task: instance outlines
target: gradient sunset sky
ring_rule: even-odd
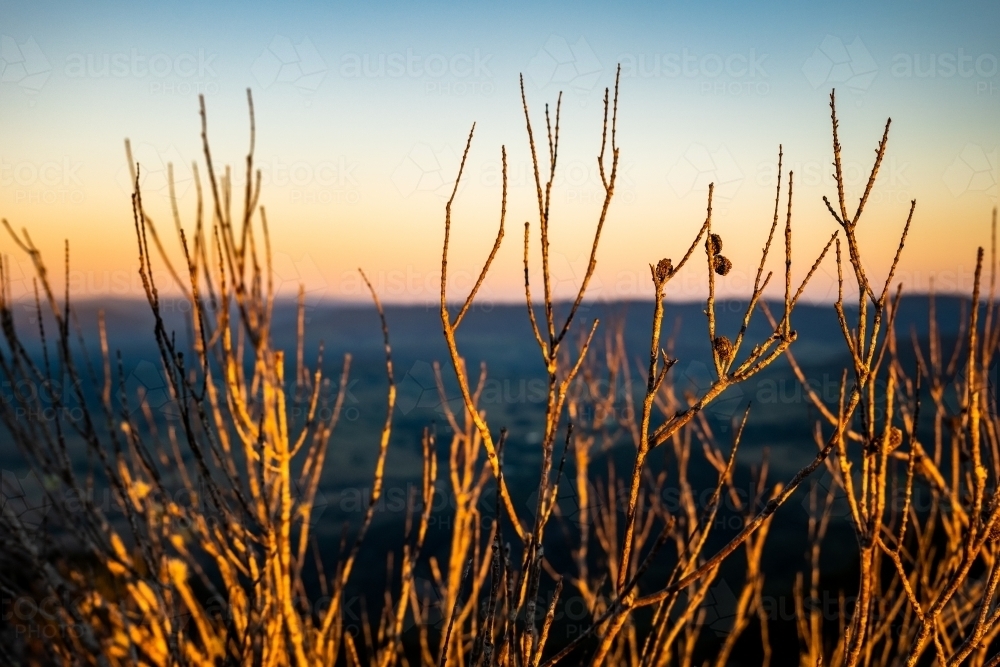
[[[603,3],[283,3],[276,5],[207,2],[139,3],[0,2],[0,215],[17,228],[26,227],[53,265],[60,265],[63,238],[72,248],[71,286],[78,297],[140,296],[124,138],[129,138],[144,173],[143,197],[154,220],[171,230],[165,166],[173,162],[182,217],[192,225],[195,201],[190,162],[201,159],[197,94],[205,94],[214,158],[233,165],[240,185],[248,138],[245,88],[253,90],[257,119],[257,164],[262,171],[279,283],[289,295],[304,280],[311,302],[365,298],[355,272],[363,266],[386,301],[425,303],[437,299],[444,207],[471,124],[477,129],[455,211],[451,270],[455,297],[468,287],[493,242],[499,215],[501,144],[507,147],[510,175],[507,237],[481,295],[484,302],[521,300],[521,235],[524,221],[538,222],[518,80],[522,72],[537,136],[544,130],[543,106],[564,91],[561,148],[553,205],[552,257],[558,295],[568,296],[582,276],[603,193],[596,170],[604,88],[613,84],[616,63],[623,64],[619,116],[620,174],[590,295],[598,299],[650,298],[648,263],[681,256],[704,218],[708,182],[716,182],[714,225],[735,268],[719,286],[724,295],[747,295],[772,215],[778,145],[796,176],[793,211],[796,276],[801,277],[836,227],[820,197],[834,197],[828,95],[836,87],[850,205],[857,202],[887,116],[893,119],[886,159],[859,233],[875,280],[883,280],[912,197],[918,206],[898,276],[910,290],[970,291],[977,245],[989,245],[990,212],[996,204],[1000,134],[1000,3],[871,1],[852,3],[662,2],[613,6]],[[706,293],[701,262],[671,284],[670,298],[693,299]],[[28,261],[4,235],[0,251],[11,256],[15,291],[27,287]],[[836,293],[832,257],[816,277],[809,298],[828,299]],[[780,271],[778,252],[768,266]]]

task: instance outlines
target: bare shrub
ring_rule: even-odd
[[[893,328],[902,293],[890,289],[916,206],[911,203],[890,270],[881,286],[869,280],[856,232],[887,148],[887,122],[864,194],[852,215],[847,208],[833,93],[830,99],[837,198],[826,205],[839,227],[808,267],[792,279],[793,173],[783,180],[781,148],[772,220],[738,331],[723,331],[716,319],[715,277],[733,268],[712,220],[713,186],[708,187],[705,219],[694,239],[650,266],[652,313],[648,358],[633,368],[620,325],[599,336],[597,320],[582,328],[581,308],[595,267],[618,176],[618,83],[606,93],[597,162],[605,194],[596,217],[588,267],[572,302],[556,303],[549,270],[550,205],[559,155],[561,99],[544,113],[545,132],[538,141],[522,82],[522,100],[538,205],[538,223],[523,225],[525,307],[548,383],[533,512],[505,480],[503,458],[508,435],[479,405],[488,371],[470,372],[457,335],[504,239],[508,192],[505,149],[498,233],[477,281],[462,304],[449,304],[445,291],[453,204],[472,143],[471,131],[452,195],[445,208],[440,317],[460,404],[446,401],[444,370],[434,367],[451,438],[443,461],[432,430],[423,431],[421,484],[407,502],[406,534],[390,560],[392,585],[356,635],[345,625],[344,608],[361,549],[383,493],[396,393],[388,324],[375,290],[368,284],[381,320],[388,387],[384,425],[373,441],[377,461],[364,516],[342,539],[334,572],[325,572],[312,527],[320,476],[345,397],[351,357],[332,382],[304,359],[304,297],[300,290],[294,381],[272,336],[275,301],[268,223],[254,166],[253,100],[241,212],[229,169],[216,173],[201,105],[207,208],[198,169],[194,226],[185,227],[173,198],[174,224],[184,261],[173,263],[143,203],[136,164],[132,200],[142,279],[167,392],[178,419],[163,424],[144,395],[128,395],[120,357],[110,351],[102,317],[100,365],[91,362],[66,288],[60,299],[29,233],[4,226],[35,267],[34,332],[27,332],[11,300],[6,263],[0,264],[0,371],[13,382],[43,383],[69,376],[72,391],[47,406],[37,397],[0,405],[0,418],[43,488],[44,520],[36,521],[5,503],[0,518],[0,585],[8,599],[35,609],[5,628],[0,648],[10,664],[449,664],[692,664],[711,622],[706,602],[718,588],[721,565],[733,557],[744,563],[724,637],[714,643],[712,663],[730,664],[741,636],[756,626],[766,663],[771,654],[764,590],[764,551],[774,513],[821,467],[837,481],[824,497],[812,490],[807,567],[795,585],[802,664],[999,664],[987,651],[1000,629],[993,598],[1000,578],[997,420],[986,379],[1000,336],[995,308],[995,242],[991,252],[989,297],[981,308],[982,248],[965,330],[946,364],[932,307],[928,350],[914,338],[917,368],[905,369]],[[745,382],[784,356],[822,417],[815,430],[816,457],[785,482],[769,482],[767,458],[754,467],[749,497],[737,490],[734,466],[750,408],[737,419],[728,442],[721,442],[704,411],[728,389]],[[832,406],[812,390],[793,354],[795,306],[832,247],[840,285],[834,306],[850,359]],[[673,341],[663,333],[666,286],[702,248],[705,252],[707,345],[714,374],[707,387],[694,394],[672,379]],[[820,557],[835,492],[844,494],[857,538],[860,573],[857,591],[834,624],[811,603],[820,594]],[[180,345],[165,319],[153,265],[162,265],[188,304],[191,346]],[[445,558],[424,553],[434,495],[441,486],[455,499]],[[568,595],[581,600],[587,611],[574,638],[553,642],[560,602]],[[624,438],[633,444],[629,474],[594,470],[594,459]],[[773,245],[783,246],[783,300],[769,307],[762,297],[774,274],[765,268]],[[707,503],[700,503],[688,472],[698,451],[715,478]],[[709,539],[724,504],[739,517],[739,530],[717,549]],[[918,437],[923,386],[933,402],[933,443]],[[114,515],[92,500],[96,486],[111,488],[122,510]],[[747,334],[758,307],[770,323],[770,334],[752,342]],[[19,420],[17,410],[56,409],[52,421]],[[844,305],[844,266],[858,293],[857,311]],[[662,493],[668,477],[679,491],[676,505],[667,507]],[[568,568],[554,570],[551,549],[562,549]],[[915,488],[928,491],[929,506],[912,503]],[[430,571],[438,601],[416,575]],[[541,278],[529,270],[533,251],[541,258]],[[573,517],[559,502],[568,492],[574,500]],[[633,372],[641,377],[645,391],[631,393]],[[957,413],[944,400],[949,390],[959,399]],[[82,419],[61,416],[72,403]],[[496,506],[483,507],[492,489]],[[662,465],[649,457],[667,451]]]

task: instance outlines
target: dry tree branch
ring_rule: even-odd
[[[471,146],[472,138],[475,126],[470,131],[452,193],[445,207],[445,230],[442,254],[442,263],[440,305],[440,313],[445,339],[449,354],[467,412],[472,418],[479,432],[486,450],[488,460],[499,485],[505,508],[519,537],[523,540],[525,535],[509,492],[500,474],[497,450],[488,426],[476,407],[465,372],[463,362],[459,351],[455,334],[458,325],[471,304],[493,260],[503,237],[506,208],[507,178],[505,157],[504,156],[503,188],[500,227],[494,245],[477,282],[453,323],[448,312],[446,290],[448,252],[451,229],[451,212]]]

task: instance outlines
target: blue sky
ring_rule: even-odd
[[[215,159],[240,166],[247,144],[245,87],[253,90],[258,122],[258,159],[286,283],[306,282],[318,298],[357,298],[356,284],[344,278],[360,264],[376,277],[392,301],[432,301],[439,254],[443,207],[469,127],[477,121],[476,137],[457,207],[455,259],[459,271],[472,276],[495,231],[499,196],[497,177],[500,145],[507,146],[511,172],[510,223],[515,229],[534,214],[518,76],[522,74],[537,129],[543,106],[563,90],[563,140],[554,211],[554,246],[566,291],[580,275],[601,194],[595,171],[603,88],[612,84],[616,62],[623,63],[619,133],[622,175],[599,259],[597,298],[645,296],[645,264],[679,253],[702,220],[708,181],[716,182],[716,227],[730,240],[738,275],[751,273],[771,215],[777,145],[783,143],[786,163],[800,173],[795,202],[796,248],[803,270],[834,229],[819,197],[831,194],[828,94],[836,86],[850,192],[860,188],[886,117],[894,118],[888,154],[865,225],[874,269],[886,268],[911,197],[919,201],[902,277],[918,289],[934,277],[962,289],[978,244],[988,243],[989,216],[997,195],[997,148],[1000,138],[998,3],[657,3],[617,6],[577,3],[289,3],[247,6],[234,3],[3,3],[0,39],[0,215],[32,230],[42,247],[56,253],[64,237],[76,249],[74,280],[86,293],[132,295],[135,264],[123,139],[129,137],[147,176],[143,186],[155,217],[167,218],[165,164],[173,161],[182,211],[189,220],[193,204],[189,162],[200,157],[197,95],[206,94]],[[511,234],[487,286],[488,299],[518,299],[520,245]],[[700,273],[671,296],[694,299],[704,287]],[[819,275],[812,298],[830,294]],[[741,292],[738,281],[721,289]]]

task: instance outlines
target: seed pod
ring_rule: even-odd
[[[716,255],[714,264],[715,272],[722,276],[726,276],[730,271],[732,267],[731,261],[727,258],[721,255]]]
[[[734,348],[732,343],[728,337],[724,336],[719,336],[714,339],[713,346],[717,354],[724,363],[728,363],[734,356]]]
[[[673,271],[672,261],[668,258],[664,258],[659,261],[655,269],[655,276],[658,282],[661,283],[665,281],[670,276]]]
[[[722,240],[720,235],[716,234],[710,234],[708,241],[710,251],[713,256],[721,252],[722,246]]]

